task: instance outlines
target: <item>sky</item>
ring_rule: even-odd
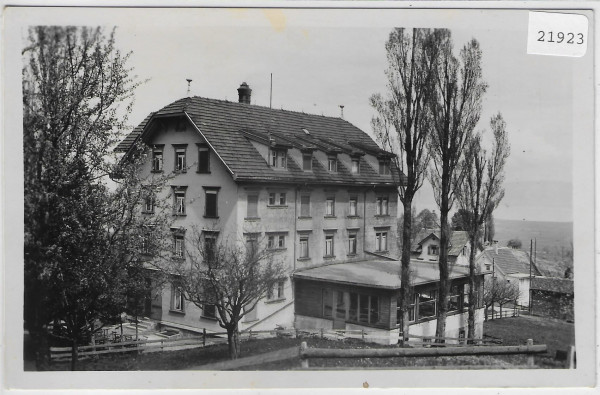
[[[372,136],[370,121],[375,112],[368,102],[372,94],[386,92],[386,56],[384,46],[392,27],[446,27],[451,29],[456,51],[472,38],[478,39],[483,53],[483,77],[488,84],[480,121],[476,130],[489,133],[489,119],[499,111],[505,119],[512,150],[506,168],[505,197],[495,212],[495,218],[555,221],[572,221],[573,133],[579,102],[592,114],[593,92],[585,88],[592,85],[592,52],[581,58],[529,55],[526,51],[528,12],[507,10],[309,10],[175,9],[133,10],[125,9],[118,12],[102,12],[94,22],[108,27],[117,26],[116,41],[122,51],[132,51],[129,63],[140,80],[147,80],[136,92],[136,103],[129,119],[132,126],[144,119],[146,115],[186,95],[188,78],[192,79],[190,91],[192,95],[237,101],[237,87],[246,81],[252,89],[252,104],[269,107],[270,75],[273,81],[272,107],[340,117],[340,105],[344,106],[344,118]],[[425,184],[415,199],[417,211],[426,208],[437,211],[430,186]]]

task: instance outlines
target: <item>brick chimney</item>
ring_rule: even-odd
[[[252,90],[248,85],[246,82],[243,82],[237,90],[238,91],[239,99],[239,103],[243,103],[250,104],[251,100],[251,94]]]

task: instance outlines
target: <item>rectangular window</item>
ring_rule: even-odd
[[[271,192],[273,193],[269,193],[269,205],[272,206],[285,206],[287,202],[287,196],[285,192],[279,193],[275,193]]]
[[[418,294],[418,307],[419,319],[423,319],[433,317],[436,315],[436,296],[437,292],[434,290],[429,291],[425,291]]]
[[[349,216],[357,216],[358,211],[357,210],[357,203],[358,199],[355,197],[351,197],[349,201]]]
[[[303,170],[311,170],[312,168],[312,154],[303,154]]]
[[[278,238],[278,245],[277,243],[278,248],[285,248],[285,235],[279,235]]]
[[[461,285],[453,285],[450,290],[448,309],[449,312],[461,310],[462,306],[462,302],[463,286]]]
[[[175,154],[175,171],[178,172],[186,172],[187,169],[186,164],[186,151],[187,145],[172,145],[174,146]]]
[[[218,208],[217,201],[218,189],[205,189],[205,218],[218,218]]]
[[[184,299],[182,289],[173,285],[171,295],[172,293],[171,302],[171,310],[181,312],[185,311],[184,310]]]
[[[376,250],[379,251],[387,251],[387,232],[376,232]]]
[[[349,312],[348,320],[351,321],[357,322],[358,320],[358,294],[356,293],[350,292],[349,295],[349,309],[348,314]]]
[[[323,307],[323,317],[328,318],[332,318],[333,310],[333,291],[329,289],[323,289],[322,291]]]
[[[358,174],[359,172],[359,160],[357,159],[353,159],[351,165],[351,172],[355,174]]]
[[[142,254],[149,255],[151,254],[151,235],[150,233],[146,233],[142,235],[141,250]]]
[[[152,154],[152,172],[162,172],[163,170],[163,148],[161,147],[159,148],[154,148]]]
[[[348,237],[348,254],[351,255],[355,255],[357,250],[357,236],[355,233],[351,233]]]
[[[216,251],[217,245],[217,241],[218,233],[214,232],[205,232],[203,233],[204,245],[203,247],[204,251],[204,258],[207,259],[212,259],[212,258]]]
[[[299,258],[309,258],[309,237],[307,236],[302,236],[301,235],[299,244],[300,244]]]
[[[274,235],[270,235],[269,237],[268,235],[268,241],[267,246],[270,250],[271,249],[275,248],[275,237]]]
[[[258,218],[258,195],[248,195],[247,198],[247,217],[250,218]]]
[[[337,158],[335,157],[329,157],[328,160],[328,171],[333,172],[337,172]]]
[[[285,281],[281,280],[273,284],[272,288],[269,289],[267,293],[267,300],[274,300],[283,299],[285,298],[284,293],[284,285]]]
[[[328,197],[326,200],[326,205],[325,216],[335,216],[335,198],[333,197]]]
[[[203,304],[202,309],[202,317],[214,319],[216,318],[216,306],[213,304]]]
[[[287,160],[287,154],[285,150],[271,150],[271,166],[275,168],[286,168]]]
[[[308,195],[302,195],[300,199],[300,216],[303,217],[310,217],[310,196]]]
[[[391,173],[390,170],[390,162],[386,160],[380,160],[379,163],[379,174],[382,175],[388,175]]]
[[[186,192],[185,189],[176,189],[174,192],[174,214],[177,215],[185,215],[186,213],[186,203],[185,196]]]
[[[378,197],[376,201],[376,215],[388,215],[389,211],[388,210],[388,198],[386,197]]]
[[[432,245],[428,246],[428,255],[439,255],[439,249],[437,245]]]
[[[326,235],[325,238],[325,256],[328,257],[333,257],[334,255],[334,236],[332,235]]]
[[[174,235],[174,253],[175,257],[180,258],[184,258],[185,253],[184,240],[184,236],[182,235],[176,234],[178,235]]]
[[[360,296],[359,294],[359,322],[368,323],[369,321],[369,297],[370,296],[361,294]]]
[[[346,319],[346,306],[345,301],[344,292],[340,291],[334,291],[335,309],[335,318],[341,319],[344,320]]]
[[[414,322],[415,320],[415,294],[411,293],[409,299],[408,314],[408,318],[409,322]],[[400,326],[402,323],[402,312],[400,308],[401,304],[401,298],[400,296],[397,300],[397,322]]]
[[[198,168],[197,172],[200,173],[210,173],[210,154],[209,147],[204,145],[199,144],[198,147]]]
[[[147,213],[154,213],[155,209],[155,197],[153,193],[149,192],[148,192],[145,198],[144,207],[144,212]]]

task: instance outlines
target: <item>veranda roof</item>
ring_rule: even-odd
[[[401,287],[400,275],[401,261],[371,260],[357,262],[333,264],[302,270],[293,274],[294,279],[302,279],[376,288],[393,290]],[[437,263],[433,263],[411,260],[411,281],[413,285],[417,285],[439,281],[439,271]],[[450,272],[449,277],[452,279],[464,277],[468,277],[468,267],[458,266],[450,267]]]

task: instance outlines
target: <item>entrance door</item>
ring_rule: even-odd
[[[333,329],[345,329],[346,319],[346,300],[345,293],[341,291],[334,291],[334,310]]]

